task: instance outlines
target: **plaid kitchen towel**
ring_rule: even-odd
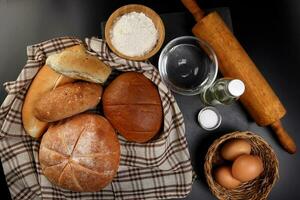
[[[38,153],[40,141],[32,138],[26,133],[22,126],[21,111],[24,98],[32,80],[49,55],[60,51],[68,47],[81,43],[79,39],[68,37],[61,37],[30,46],[27,49],[28,58],[27,63],[22,70],[16,81],[8,82],[3,85],[8,93],[0,109],[0,152],[1,160],[9,189],[13,199],[126,199],[166,199],[183,197],[187,195],[191,189],[193,178],[192,168],[185,135],[185,129],[183,117],[173,96],[166,86],[162,83],[158,72],[156,68],[148,62],[135,62],[122,59],[118,57],[110,51],[103,40],[96,38],[86,39],[85,43],[88,49],[88,53],[98,56],[102,61],[113,68],[114,72],[127,71],[137,71],[143,74],[155,84],[157,85],[163,106],[164,116],[164,120],[162,132],[156,140],[143,144],[129,142],[120,135],[118,135],[121,146],[121,157],[120,166],[113,182],[99,192],[86,192],[82,193],[65,190],[52,185],[42,173],[38,159]]]

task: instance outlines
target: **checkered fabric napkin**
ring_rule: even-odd
[[[65,190],[52,185],[42,173],[38,159],[38,153],[40,141],[32,138],[26,133],[22,126],[21,111],[24,98],[32,80],[49,55],[60,51],[68,47],[81,43],[79,39],[68,37],[61,37],[30,46],[27,49],[28,60],[16,81],[8,82],[3,85],[8,93],[0,109],[0,152],[1,160],[9,189],[13,199],[126,199],[166,199],[183,197],[187,195],[191,189],[193,178],[193,174],[185,134],[185,130],[183,117],[173,96],[163,83],[156,68],[148,62],[135,62],[122,59],[118,57],[110,51],[103,40],[96,38],[86,39],[85,43],[88,48],[88,53],[98,56],[102,61],[113,68],[114,75],[117,71],[137,71],[143,74],[155,84],[157,85],[162,102],[164,114],[164,120],[162,132],[158,139],[144,144],[140,144],[126,141],[121,135],[118,135],[121,146],[121,157],[120,166],[113,182],[99,192],[90,192],[82,193]]]

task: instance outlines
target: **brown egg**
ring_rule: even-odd
[[[220,154],[221,152],[221,155],[224,159],[232,161],[236,159],[239,156],[243,154],[250,154],[251,150],[251,146],[246,140],[242,139],[231,139],[226,142],[222,148]]]
[[[264,169],[262,160],[257,156],[249,155],[241,155],[233,162],[232,169],[232,173],[233,177],[237,179],[242,182],[244,182],[252,180],[259,176],[263,171]]]
[[[214,173],[215,180],[222,186],[228,189],[233,189],[237,187],[241,184],[241,182],[233,177],[231,171],[231,167],[229,166],[221,166],[216,169]]]

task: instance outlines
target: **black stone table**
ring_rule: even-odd
[[[131,3],[141,3],[152,8],[161,15],[167,28],[166,41],[181,35],[191,35],[191,29],[194,23],[192,18],[178,0],[161,1],[157,0],[147,1],[91,0],[87,1],[81,0],[65,0],[61,1],[47,0],[0,0],[0,76],[1,86],[5,81],[15,80],[26,60],[26,46],[59,36],[70,35],[83,39],[86,37],[99,36],[101,32],[101,22],[105,21],[114,10],[123,5]],[[270,4],[263,5],[262,1],[248,0],[241,1],[219,0],[198,0],[204,8],[230,7],[231,16],[228,9],[219,10],[229,25],[232,18],[232,26],[235,34],[280,98],[289,113],[281,120],[284,126],[295,140],[300,147],[300,136],[298,130],[300,107],[299,71],[300,61],[300,28],[299,24],[300,16],[300,1],[274,1]],[[298,171],[300,167],[300,158],[298,154],[290,155],[281,148],[269,128],[260,127],[256,125],[239,103],[228,106],[217,106],[223,117],[223,122],[217,131],[207,132],[201,129],[196,121],[196,115],[203,106],[197,96],[191,97],[175,95],[177,101],[184,115],[186,128],[186,134],[193,165],[198,177],[194,182],[192,191],[185,199],[193,200],[204,199],[215,199],[208,189],[203,173],[203,159],[207,149],[213,140],[226,133],[238,130],[249,130],[262,136],[273,148],[277,154],[280,164],[280,178],[270,194],[269,199],[273,200],[290,199],[300,199],[300,184]],[[10,199],[9,193],[1,166],[0,169],[1,199]],[[4,100],[6,94],[3,87],[0,87],[0,103]],[[157,65],[157,57],[152,59],[154,65]]]

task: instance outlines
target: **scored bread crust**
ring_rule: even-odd
[[[134,72],[127,72],[117,77],[104,91],[102,99],[104,115],[118,131],[122,135],[129,141],[140,142],[146,142],[153,138],[159,131],[162,123],[162,107],[160,97],[157,89],[153,83],[141,74]]]
[[[95,114],[80,114],[59,122],[57,124],[50,126],[48,130],[44,135],[41,142],[39,153],[39,159],[43,173],[47,177],[49,181],[56,185],[69,190],[81,192],[92,192],[99,191],[111,182],[116,174],[118,169],[120,158],[120,145],[115,132],[113,128],[105,118]]]
[[[102,92],[102,86],[98,84],[85,82],[74,82],[76,83],[71,83],[60,86],[55,89],[44,94],[36,103],[34,111],[35,116],[41,121],[52,122],[60,120],[66,118],[93,108],[99,103],[101,98]]]

